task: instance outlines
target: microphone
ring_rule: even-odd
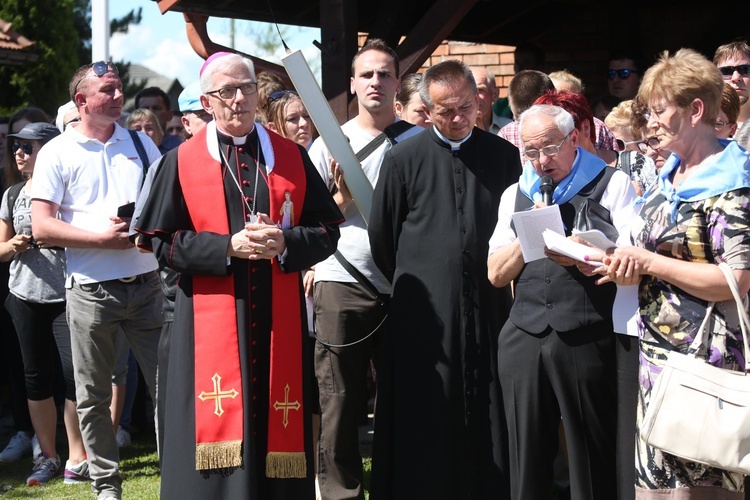
[[[541,181],[540,190],[542,194],[543,202],[548,206],[553,205],[552,196],[555,186],[554,182],[550,176],[542,176]]]

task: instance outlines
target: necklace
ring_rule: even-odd
[[[219,150],[222,160],[222,162],[226,167],[239,191],[241,198],[249,212],[249,223],[254,223],[258,222],[259,218],[255,211],[259,176],[259,156],[260,152],[259,137],[256,137],[256,148],[254,162],[256,167],[254,185],[254,189],[252,201],[252,207],[250,206],[245,197],[239,182],[231,168],[220,144],[219,145]]]

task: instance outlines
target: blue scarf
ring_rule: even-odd
[[[571,199],[584,187],[594,179],[607,167],[606,163],[597,156],[586,151],[578,146],[576,156],[570,172],[555,188],[553,194],[553,204],[562,205]],[[534,169],[530,160],[524,166],[523,172],[519,180],[519,187],[522,193],[534,203],[542,201],[542,195],[540,190],[541,178]]]
[[[698,167],[688,178],[682,181],[676,190],[672,183],[673,172],[680,164],[681,160],[677,155],[673,154],[669,157],[659,173],[658,184],[659,193],[668,201],[672,203],[671,221],[675,221],[679,204],[683,202],[691,202],[703,200],[731,191],[745,187],[750,187],[750,161],[747,151],[742,148],[734,141],[718,139],[719,143],[726,148],[711,161]]]

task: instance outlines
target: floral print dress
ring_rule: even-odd
[[[740,188],[704,200],[680,203],[676,209],[656,188],[645,201],[639,219],[631,230],[635,245],[672,258],[701,263],[725,262],[735,269],[750,269],[750,188]],[[665,281],[645,275],[639,285],[640,388],[637,413],[637,425],[639,429],[649,403],[652,388],[665,363],[670,349],[686,352],[698,331],[707,309],[708,303]],[[636,431],[636,486],[648,490],[706,487],[720,487],[727,491],[713,498],[742,498],[743,487],[743,475],[684,460],[647,445]],[[713,365],[734,370],[742,370],[744,359],[741,330],[737,324],[727,325],[718,303],[714,313],[716,322],[710,340],[709,362]]]

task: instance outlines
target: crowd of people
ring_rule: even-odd
[[[744,475],[676,457],[645,442],[639,433],[655,382],[671,351],[685,352],[708,313],[714,321],[706,362],[740,372],[744,366],[740,326],[711,303],[733,298],[718,263],[730,265],[744,295],[750,288],[750,158],[745,148],[750,137],[750,45],[740,41],[718,47],[713,62],[691,49],[661,54],[650,68],[636,52],[613,52],[606,75],[610,94],[589,103],[581,79],[565,69],[545,74],[542,51],[519,45],[507,98],[500,98],[492,72],[448,59],[419,74],[400,75],[398,54],[382,40],[370,39],[352,59],[351,92],[356,98],[357,116],[340,126],[360,165],[340,165],[318,133],[299,93],[276,74],[256,71],[250,58],[222,51],[207,58],[195,80],[180,93],[175,113],[168,95],[155,87],[140,90],[127,114],[117,65],[104,61],[84,65],[70,77],[70,101],[60,106],[55,124],[39,108],[21,108],[7,120],[0,227],[2,341],[15,433],[0,455],[0,465],[32,456],[34,463],[26,484],[34,487],[63,476],[65,483],[89,483],[98,499],[123,497],[119,449],[129,443],[140,370],[152,401],[163,498],[363,499],[366,492],[358,432],[376,386],[370,498],[452,499],[744,499]],[[600,228],[616,245],[590,248],[590,263],[548,249],[534,260],[523,249],[517,214],[557,205],[566,237],[588,245],[576,232]],[[350,191],[347,172],[360,167],[372,188],[371,211],[363,211],[361,186]],[[66,430],[68,457],[59,456],[56,432],[60,410]]]

